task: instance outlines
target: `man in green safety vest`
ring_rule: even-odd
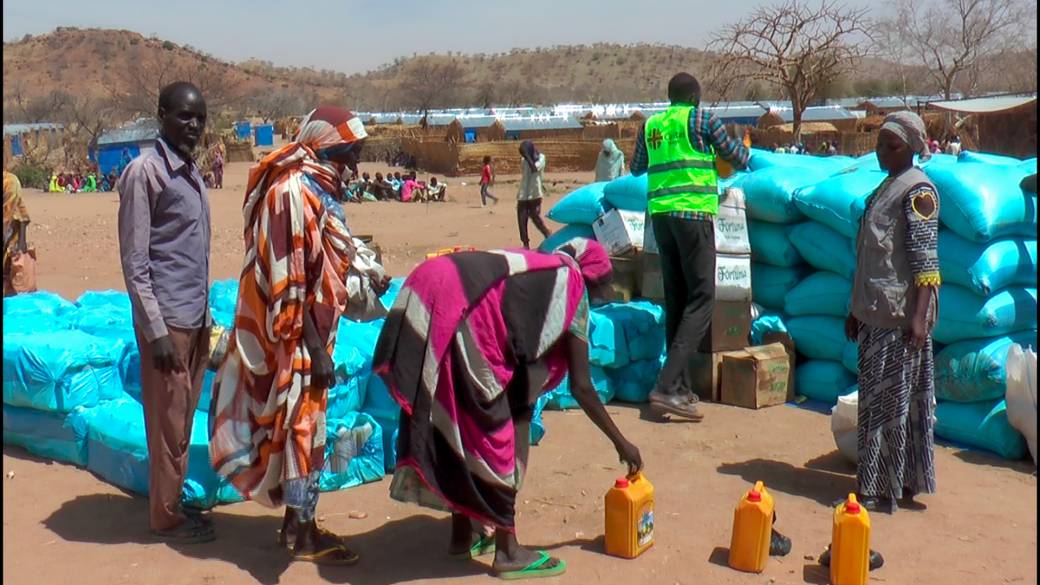
[[[648,174],[648,208],[660,256],[665,298],[666,339],[668,346],[667,359],[649,399],[653,410],[700,421],[689,364],[708,333],[714,302],[715,243],[714,222],[719,203],[717,156],[739,170],[747,166],[749,152],[743,143],[730,137],[718,118],[700,108],[700,84],[691,74],[679,72],[668,84],[670,108],[649,118],[638,137],[630,169],[634,176]]]

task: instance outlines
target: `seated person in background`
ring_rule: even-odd
[[[404,178],[400,191],[400,200],[403,202],[411,202],[415,198],[419,201],[424,200],[425,194],[422,183],[417,182],[414,172]]]
[[[375,176],[375,179],[370,186],[371,193],[379,200],[389,200],[394,198],[394,191],[391,183],[384,178],[382,174],[377,172]]]
[[[98,185],[99,191],[103,192],[107,192],[111,191],[111,185],[109,182],[108,176],[104,175],[100,175],[100,179]]]
[[[428,199],[431,201],[437,201],[441,202],[445,201],[446,193],[446,185],[443,183],[439,183],[436,177],[431,177],[427,190]]]
[[[387,180],[391,186],[394,192],[394,198],[399,199],[400,197],[401,189],[403,185],[403,180],[400,173],[398,171],[392,175],[388,173]]]

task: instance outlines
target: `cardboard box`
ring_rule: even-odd
[[[664,303],[664,294],[663,277],[661,271],[660,255],[653,253],[644,253],[641,258],[642,262],[642,266],[639,297],[651,300],[660,304]]]
[[[718,253],[716,257],[715,292],[715,300],[720,301],[751,301],[752,297],[751,280],[751,260],[750,255],[735,255]]]
[[[610,260],[612,265],[613,273],[607,300],[611,302],[628,302],[639,296],[640,287],[642,279],[643,255],[639,254],[631,257],[611,257]]]
[[[788,399],[789,390],[790,360],[787,350],[781,342],[722,354],[720,373],[720,394],[722,403],[754,409],[785,403]]]
[[[703,340],[699,349],[703,352],[714,352],[740,350],[748,346],[751,328],[751,303],[747,301],[725,301],[715,300],[714,307],[708,333]]]
[[[789,358],[789,362],[790,372],[788,380],[788,395],[787,400],[790,401],[795,398],[795,382],[796,360],[796,347],[794,342],[788,333],[778,332],[769,332],[764,334],[762,340],[764,345],[776,343],[781,343],[786,348]]]
[[[593,223],[593,229],[597,240],[611,256],[619,256],[642,250],[644,239],[645,212],[614,209],[605,213]]]
[[[699,396],[701,400],[713,402],[720,402],[721,378],[721,366],[726,355],[735,352],[721,352],[705,353],[696,353],[690,363],[692,378],[693,392]]]
[[[718,214],[714,223],[715,242],[716,252],[728,254],[749,255],[751,252],[743,191],[738,188],[731,188],[726,190],[725,195],[720,201]]]

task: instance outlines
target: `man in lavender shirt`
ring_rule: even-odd
[[[118,221],[120,253],[125,282],[132,303],[135,331],[141,358],[142,397],[150,465],[149,495],[151,532],[158,537],[184,543],[211,541],[215,535],[208,517],[181,509],[180,496],[185,477],[193,417],[199,400],[209,349],[208,277],[211,228],[209,205],[203,179],[192,157],[206,123],[207,107],[199,89],[188,82],[175,82],[161,89],[158,104],[160,135],[154,147],[129,163],[116,185],[120,198]]]

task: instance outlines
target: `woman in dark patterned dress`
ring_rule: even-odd
[[[921,169],[913,164],[915,154],[922,162],[930,156],[923,120],[912,112],[900,112],[887,116],[879,134],[876,150],[880,166],[890,174],[869,198],[857,238],[857,267],[853,284],[851,312],[846,324],[846,335],[859,343],[858,471],[857,481],[860,500],[867,509],[893,513],[900,504],[911,505],[916,494],[934,493],[933,430],[934,395],[932,330],[937,318],[940,279],[937,254],[939,203],[936,189]]]

